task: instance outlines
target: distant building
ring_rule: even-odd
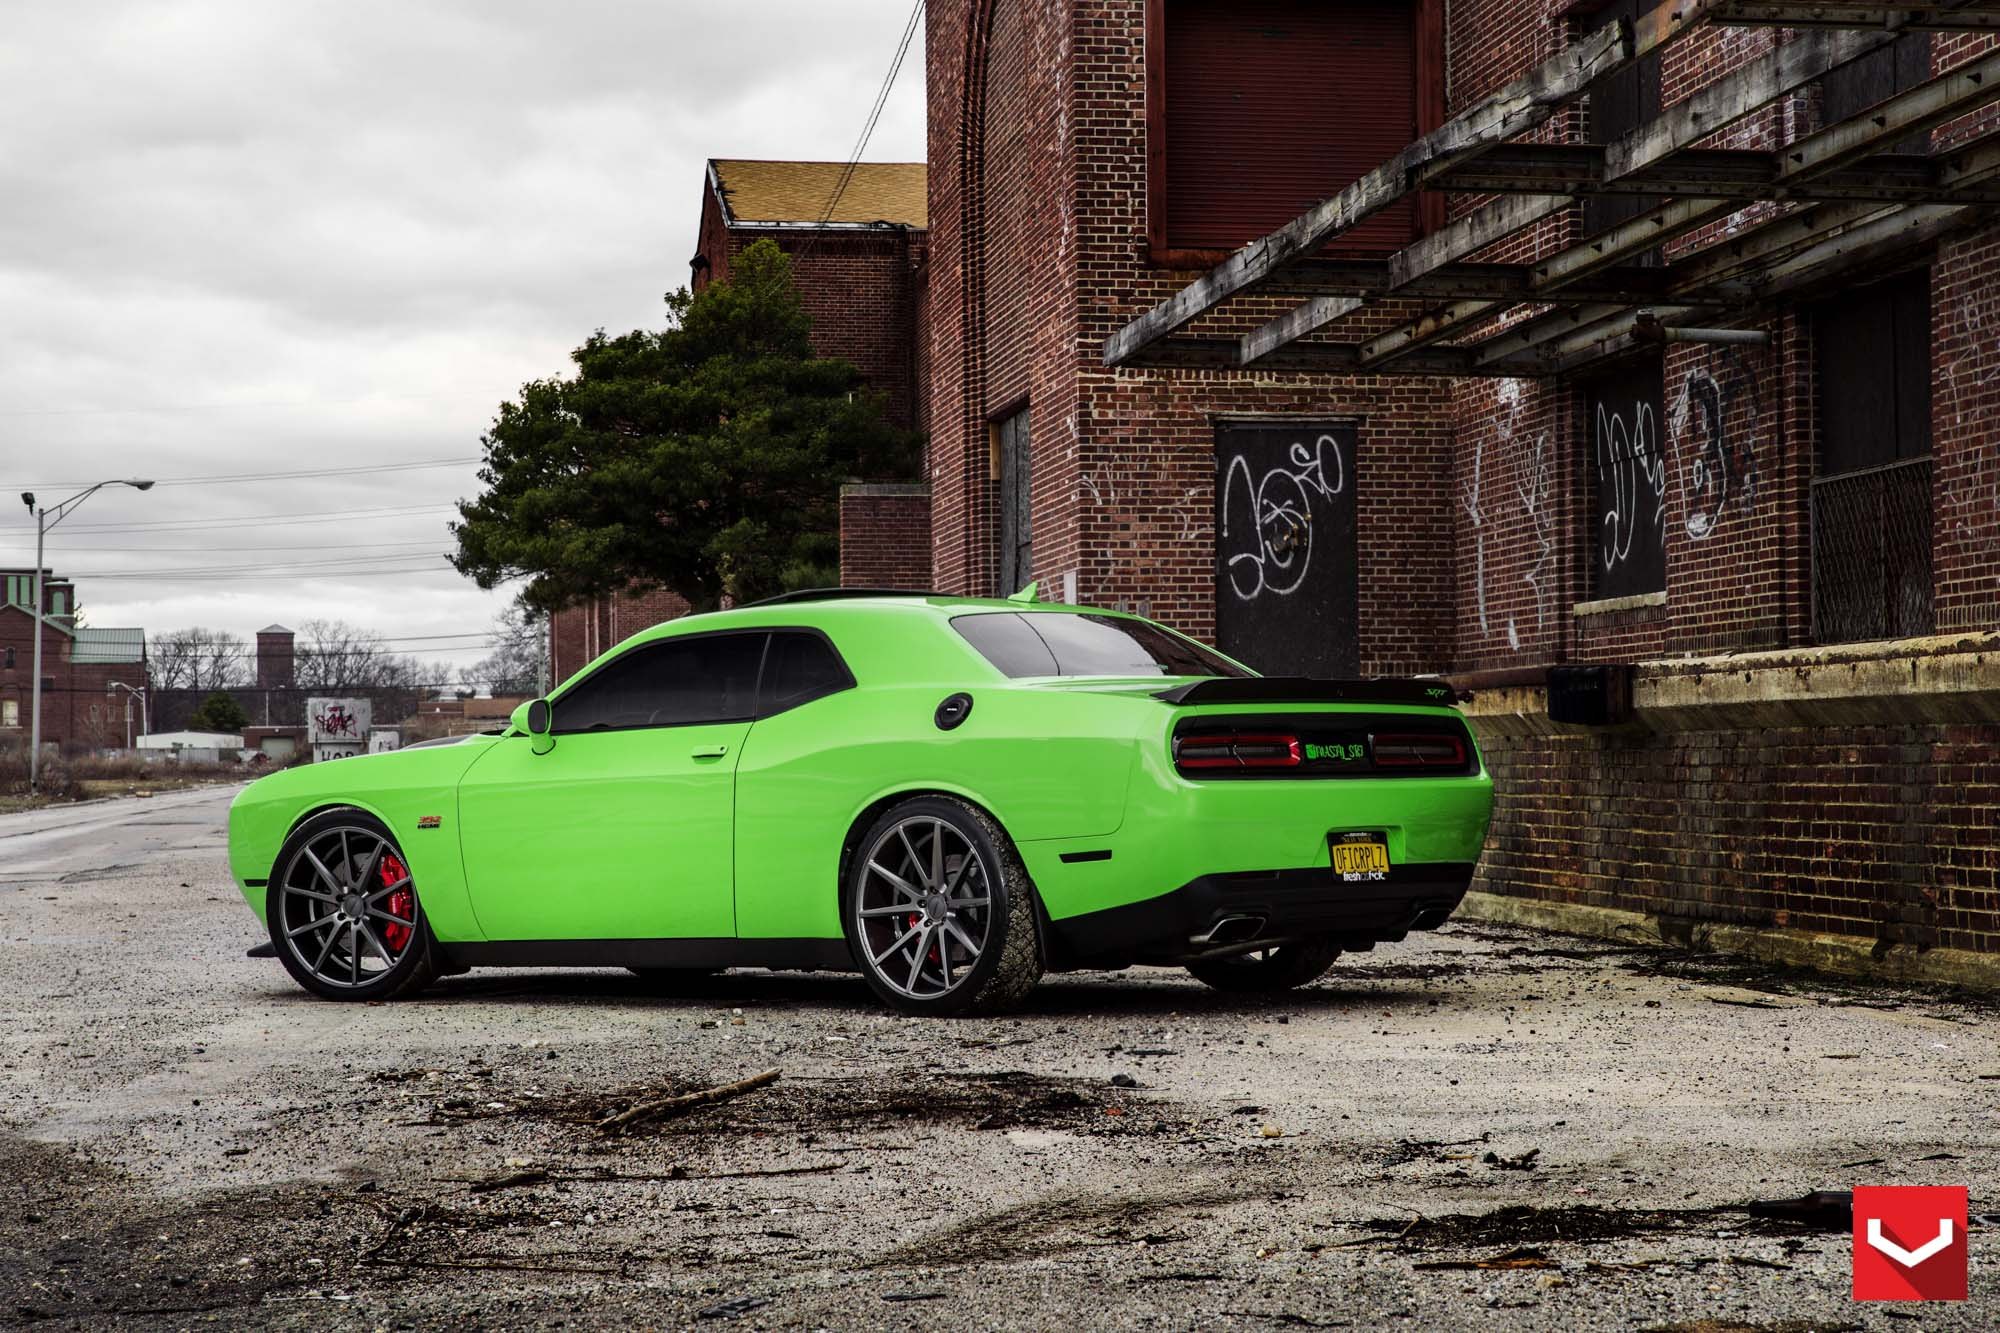
[[[77,594],[72,580],[43,571],[42,692],[41,738],[44,744],[67,748],[90,748],[125,745],[126,702],[113,683],[143,689],[147,679],[144,630],[135,628],[102,628],[79,625]],[[0,569],[0,745],[26,744],[30,735],[33,693],[34,573],[33,569]]]

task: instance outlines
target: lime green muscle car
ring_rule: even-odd
[[[732,967],[857,970],[886,1004],[921,1014],[992,1010],[1017,1004],[1046,970],[1172,965],[1226,991],[1274,991],[1315,980],[1339,954],[1442,924],[1465,893],[1490,820],[1492,784],[1448,685],[1434,680],[1339,681],[1262,677],[1176,631],[1126,613],[1037,602],[846,590],[801,594],[671,622],[634,635],[544,698],[520,706],[505,731],[277,772],[246,787],[230,808],[230,868],[285,967],[306,990],[336,999],[396,998],[467,967],[622,967],[665,981]]]

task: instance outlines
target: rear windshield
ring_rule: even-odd
[[[1210,650],[1148,622],[1091,614],[1061,613],[986,613],[955,617],[952,626],[990,662],[1009,677],[1070,676],[1172,676],[1239,677],[1251,674]]]

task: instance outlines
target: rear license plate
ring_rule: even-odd
[[[1386,880],[1390,865],[1385,836],[1373,833],[1336,833],[1329,834],[1333,870],[1346,882]]]

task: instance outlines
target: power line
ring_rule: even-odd
[[[64,576],[76,579],[126,576],[141,574],[165,577],[180,574],[221,573],[286,569],[325,569],[334,570],[400,561],[408,562],[417,557],[411,553],[391,553],[376,555],[361,555],[333,558],[282,560],[262,560],[251,563],[233,563],[213,565],[165,566],[135,570],[116,570],[84,569],[72,571]],[[437,558],[446,558],[441,551]]]
[[[61,549],[64,555],[79,553],[102,554],[172,554],[176,553],[213,555],[355,550],[356,542],[266,546],[257,544],[222,546],[210,545],[192,546],[78,546],[65,543]],[[368,550],[387,550],[435,547],[439,543],[435,538],[401,542],[383,542],[371,540],[365,544]],[[32,557],[24,553],[21,558],[24,563]]]
[[[155,479],[154,484],[162,487],[248,483],[288,479],[345,477],[466,466],[483,461],[477,456],[413,461],[390,464],[325,468],[257,473],[217,474],[203,476]],[[50,491],[91,485],[86,481],[68,481],[19,486],[21,490]]]
[[[0,412],[0,417],[54,417],[96,415],[140,415],[162,413],[208,411],[320,409],[369,403],[402,402],[430,402],[458,396],[449,394],[375,396],[349,399],[233,402],[150,405],[126,407],[61,408],[45,409],[8,409]]]
[[[360,508],[344,510],[321,510],[261,515],[240,515],[209,519],[164,520],[134,524],[91,524],[65,525],[65,532],[96,532],[111,533],[164,532],[270,526],[325,522],[370,521],[383,518],[404,517],[457,509],[453,503],[429,503],[431,504]]]
[[[83,577],[105,582],[120,581],[158,582],[163,581],[207,582],[252,581],[278,579],[303,582],[314,581],[317,577],[311,570],[295,570],[274,572],[206,573],[184,574],[177,572],[94,573]],[[452,572],[448,565],[423,564],[396,568],[366,569],[337,569],[329,571],[325,577],[337,581],[359,578],[427,573],[443,573]]]
[[[923,14],[925,0],[916,0],[903,30],[889,68],[878,91],[862,129],[818,220],[821,227],[829,221],[854,174],[880,119]],[[807,237],[794,256],[801,257],[810,252],[817,238],[816,234]]]

